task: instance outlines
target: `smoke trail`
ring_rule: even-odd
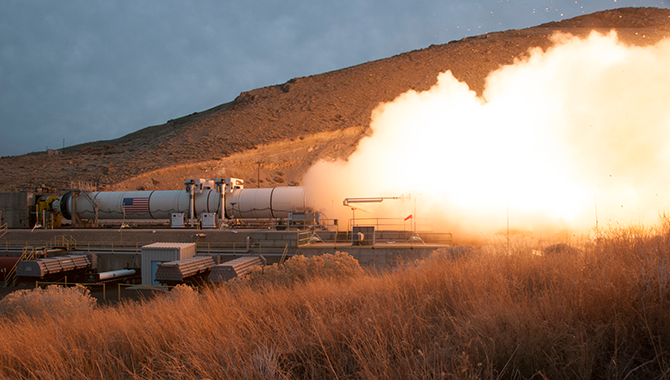
[[[490,233],[504,228],[509,209],[510,224],[516,229],[534,231],[552,229],[587,230],[594,226],[596,201],[600,223],[655,223],[660,212],[669,211],[670,191],[670,108],[670,41],[664,40],[650,47],[629,47],[619,43],[614,31],[606,36],[593,32],[586,40],[560,33],[552,37],[554,46],[546,51],[532,50],[529,57],[490,73],[482,99],[448,72],[440,74],[436,86],[425,92],[408,91],[391,102],[379,105],[373,112],[371,127],[373,134],[361,140],[357,151],[345,162],[319,162],[307,173],[304,182],[319,207],[340,218],[351,218],[351,211],[340,204],[345,197],[390,196],[411,193],[416,200],[417,216],[432,220],[434,230],[453,230],[471,236]],[[371,210],[374,216],[402,218],[413,212],[414,203],[390,201]]]

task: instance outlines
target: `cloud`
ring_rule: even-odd
[[[67,145],[117,137],[153,125],[230,101],[243,91],[284,82],[292,78],[322,73],[460,38],[489,31],[529,26],[560,18],[557,10],[533,14],[531,10],[548,1],[456,2],[428,1],[419,2],[368,0],[364,1],[318,2],[265,0],[252,2],[182,1],[104,2],[0,1],[0,119],[0,155],[14,155],[61,145],[64,137]],[[583,10],[577,5],[567,5],[566,17],[613,6],[659,4],[653,1],[638,2],[622,0],[615,4],[605,0],[589,3]]]

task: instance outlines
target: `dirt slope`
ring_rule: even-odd
[[[31,190],[42,184],[62,189],[68,188],[71,181],[93,181],[108,189],[163,189],[182,188],[183,178],[232,176],[242,178],[253,188],[261,178],[261,186],[296,185],[311,164],[320,159],[346,158],[353,152],[358,141],[366,132],[369,125],[371,112],[379,103],[390,101],[410,89],[423,91],[435,84],[438,73],[451,70],[457,79],[467,82],[472,89],[481,94],[488,73],[525,55],[530,47],[547,48],[550,44],[548,37],[558,30],[585,37],[593,29],[603,32],[616,29],[621,39],[629,44],[646,45],[670,36],[670,10],[651,8],[620,8],[520,30],[491,33],[405,53],[388,58],[318,75],[292,79],[283,84],[261,88],[242,93],[234,101],[158,125],[143,129],[115,140],[96,142],[65,148],[59,157],[42,152],[19,156],[0,158],[0,192],[15,189]]]

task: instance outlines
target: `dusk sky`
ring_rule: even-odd
[[[122,1],[89,1],[3,0],[0,4],[0,156],[18,155],[50,148],[56,149],[85,142],[117,138],[140,129],[232,101],[243,91],[283,83],[293,78],[314,75],[396,55],[401,53],[489,32],[519,29],[608,9],[633,6],[668,8],[670,0],[613,0],[575,1],[505,0],[329,1],[264,0],[239,2],[203,0],[196,1],[152,0],[138,2]]]

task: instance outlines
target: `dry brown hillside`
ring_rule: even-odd
[[[323,74],[292,79],[283,84],[261,88],[242,93],[234,101],[158,125],[146,128],[115,140],[93,142],[63,149],[60,157],[39,153],[0,158],[0,190],[21,189],[29,190],[43,184],[63,189],[69,186],[70,181],[93,181],[108,189],[164,189],[181,188],[185,177],[242,177],[250,187],[256,186],[256,179],[260,178],[262,186],[297,185],[308,168],[317,160],[349,156],[354,150],[358,141],[367,131],[372,110],[381,102],[387,102],[410,89],[425,90],[435,84],[438,73],[451,70],[457,79],[467,82],[471,88],[481,94],[485,78],[489,72],[522,56],[532,47],[546,48],[550,45],[549,36],[558,30],[585,37],[593,28],[604,33],[614,28],[625,43],[640,45],[651,44],[670,35],[670,10],[653,8],[622,8],[578,17],[525,29],[492,33],[450,42]]]

